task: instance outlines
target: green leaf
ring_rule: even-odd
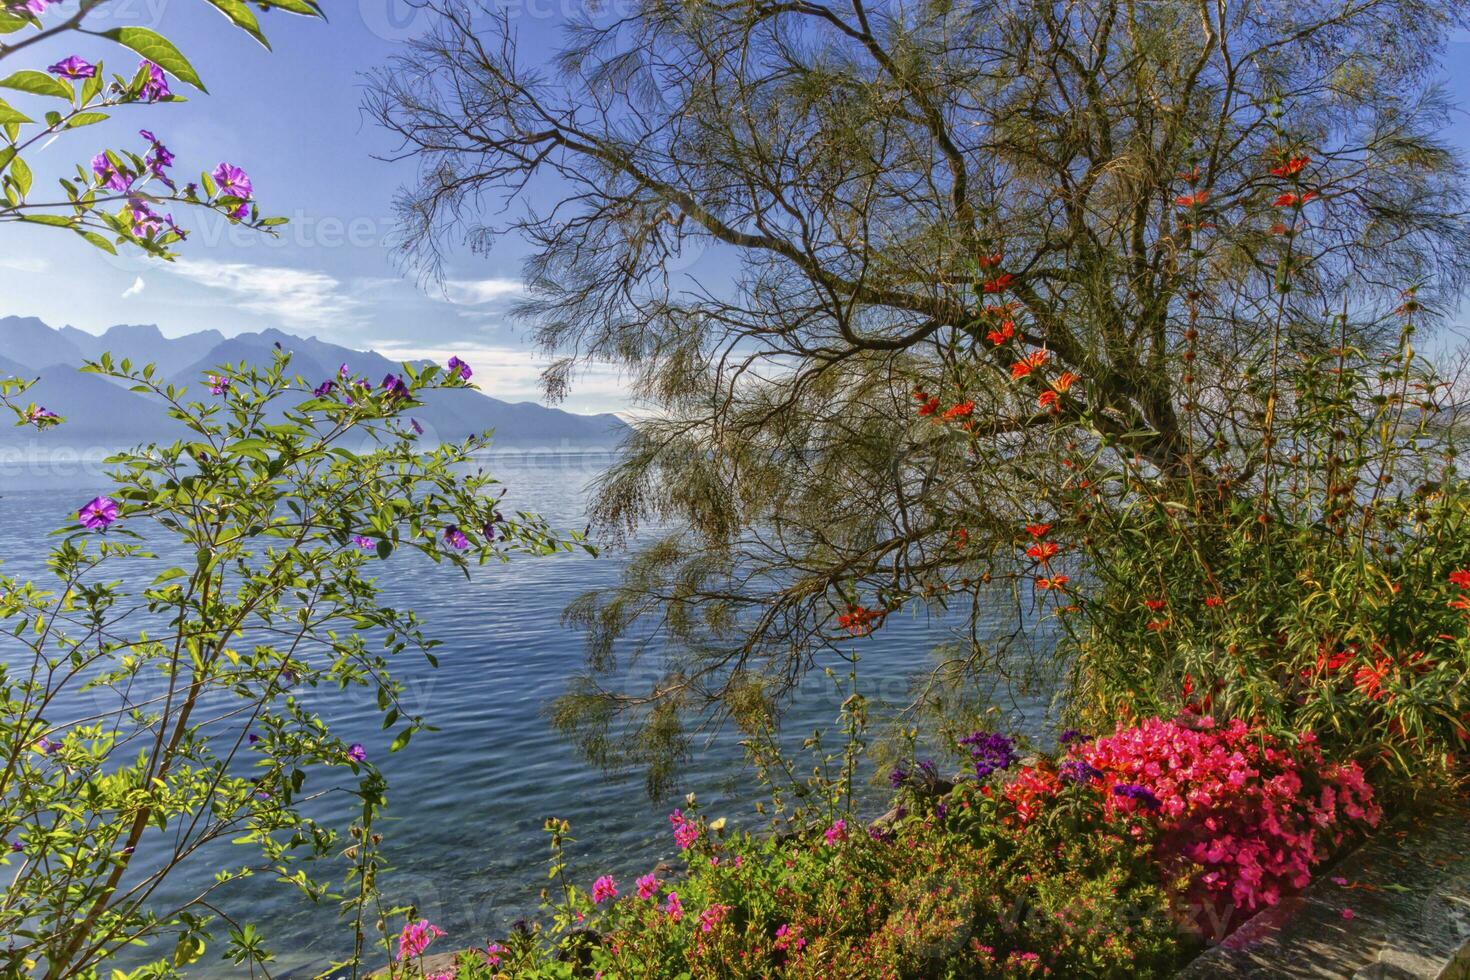
[[[414,730],[410,727],[402,730],[394,739],[389,748],[389,752],[392,753],[399,751],[407,745]]]
[[[121,27],[105,31],[102,35],[132,50],[182,81],[202,91],[207,90],[192,65],[173,44],[161,35],[149,29],[140,27]]]
[[[227,17],[230,21],[250,35],[269,51],[270,45],[260,29],[257,19],[247,4],[240,0],[208,0],[212,5]]]
[[[305,0],[260,0],[262,6],[273,7],[306,16],[322,16],[320,7],[314,3],[310,3]]]
[[[4,11],[0,11],[0,34],[14,33],[33,23],[31,18],[16,16]]]
[[[16,155],[10,166],[10,173],[16,184],[22,197],[28,193],[32,185],[33,176],[29,167],[22,158]]]
[[[82,230],[78,233],[86,240],[98,248],[115,255],[117,254],[116,248],[104,237],[94,232]]]
[[[0,149],[0,173],[3,173],[18,153],[13,146],[7,146]]]
[[[76,128],[104,121],[109,118],[108,114],[97,112],[84,112],[71,117],[67,124],[67,128]]]
[[[16,110],[3,100],[0,100],[0,125],[9,124],[13,123],[18,124],[30,123],[34,121]]]
[[[0,86],[14,89],[37,95],[61,98],[70,101],[72,94],[70,86],[53,76],[37,70],[22,70],[0,80]]]
[[[72,219],[60,215],[40,214],[33,214],[31,215],[22,215],[21,220],[32,223],[58,227],[72,227]]]

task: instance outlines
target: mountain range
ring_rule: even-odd
[[[335,378],[339,365],[346,363],[354,373],[375,380],[400,370],[400,364],[372,351],[361,351],[272,329],[229,337],[211,329],[169,339],[154,325],[115,325],[99,336],[68,326],[54,329],[36,317],[0,317],[0,376],[38,379],[23,398],[66,416],[67,424],[48,430],[42,438],[29,428],[12,428],[0,420],[0,448],[62,446],[101,453],[152,441],[170,441],[180,435],[179,426],[167,418],[158,400],[100,376],[78,371],[84,362],[108,351],[117,360],[127,357],[136,365],[152,362],[163,376],[177,384],[188,385],[197,398],[204,375],[227,363],[270,364],[277,345],[293,353],[290,370],[309,380]],[[428,392],[413,413],[431,439],[450,442],[493,428],[495,449],[577,451],[608,449],[618,445],[627,425],[613,414],[579,415],[528,402],[506,402],[474,390]]]

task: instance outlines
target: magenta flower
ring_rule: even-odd
[[[24,4],[25,9],[32,14],[38,16],[50,5],[60,2],[60,0],[27,0]]]
[[[614,880],[611,876],[603,875],[594,881],[591,891],[591,896],[594,902],[599,904],[618,897],[618,891]]]
[[[660,887],[660,883],[654,874],[649,873],[636,880],[638,898],[645,900],[655,899]]]
[[[231,384],[231,379],[227,376],[210,374],[207,377],[210,387],[211,393],[215,395],[222,395],[228,390]]]
[[[348,758],[353,761],[361,763],[366,761],[367,755],[364,746],[360,743],[352,743],[349,747],[347,754]]]
[[[365,551],[376,549],[376,543],[374,539],[370,537],[362,535],[355,535],[352,540],[358,548]]]
[[[485,953],[487,964],[492,967],[500,965],[501,959],[501,954],[506,953],[506,948],[498,943],[490,942],[486,948]]]
[[[140,69],[146,69],[148,76],[143,85],[140,95],[143,101],[154,102],[169,98],[171,94],[167,78],[160,66],[149,60],[145,59],[140,64]]]
[[[146,202],[139,198],[130,198],[129,203],[129,210],[131,217],[131,226],[133,234],[140,238],[147,238],[157,235],[164,227],[164,218],[152,211]]]
[[[434,939],[441,937],[445,934],[442,930],[422,919],[417,922],[405,924],[399,938],[399,962],[421,955]]]
[[[171,151],[148,130],[140,130],[139,135],[150,143],[150,147],[145,158],[145,163],[151,175],[159,179],[172,189],[176,186],[166,173],[166,168],[173,165],[175,158]]]
[[[840,842],[847,840],[847,826],[845,820],[838,819],[824,831],[824,836],[828,845],[834,845]]]
[[[699,917],[700,928],[702,932],[709,933],[723,921],[731,909],[731,906],[716,903],[704,910]]]
[[[671,891],[667,897],[664,911],[671,920],[676,922],[681,920],[683,916],[683,911],[682,904],[678,896],[677,892]]]
[[[473,373],[469,365],[456,356],[451,356],[447,362],[448,372],[451,378],[457,376],[462,379],[467,381],[471,378]]]
[[[125,193],[130,189],[135,177],[129,171],[114,163],[107,153],[103,152],[96,155],[92,162],[92,169],[100,185],[120,193]]]
[[[116,521],[119,516],[117,503],[108,497],[100,496],[90,501],[79,510],[78,517],[82,526],[90,530],[97,530],[104,529]]]
[[[27,410],[24,417],[24,421],[28,423],[40,426],[43,420],[56,419],[61,418],[57,413],[50,411],[43,407],[32,407]]]
[[[96,74],[96,67],[76,55],[72,55],[51,66],[46,70],[58,76],[74,79],[93,78]]]
[[[692,821],[687,820],[683,815],[681,810],[676,809],[669,817],[670,822],[673,829],[676,844],[681,850],[686,850],[696,842],[700,833],[698,825]]]
[[[445,542],[457,550],[464,550],[468,548],[470,543],[466,536],[457,525],[451,525],[445,528],[443,535]]]
[[[222,161],[211,174],[221,195],[247,200],[252,196],[253,190],[252,181],[242,168]]]

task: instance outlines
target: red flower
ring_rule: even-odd
[[[886,611],[870,609],[860,606],[850,606],[848,612],[837,617],[837,622],[839,626],[845,629],[854,636],[865,636],[870,634],[876,627],[880,625],[886,615]]]
[[[1176,175],[1178,179],[1182,180],[1192,185],[1198,182],[1201,176],[1201,170],[1197,163],[1190,171],[1180,173]]]
[[[1058,575],[1048,578],[1038,578],[1036,581],[1036,588],[1040,590],[1060,590],[1064,588],[1069,579],[1067,575]]]
[[[913,398],[920,403],[926,402],[930,397],[926,391],[922,390],[915,390],[913,393]]]
[[[1289,192],[1281,194],[1272,202],[1275,207],[1288,207],[1304,205],[1320,195],[1314,191],[1305,191],[1300,194]]]
[[[994,345],[998,346],[1015,336],[1014,324],[1012,320],[1007,320],[1002,323],[1001,328],[990,330],[987,334],[987,339]]]
[[[974,410],[974,401],[966,401],[955,405],[943,413],[942,418],[946,420],[953,420],[958,418],[970,416]]]
[[[1151,621],[1145,625],[1149,631],[1160,632],[1167,628],[1170,622],[1166,619]]]
[[[1038,403],[1039,407],[1045,409],[1054,406],[1059,397],[1056,391],[1050,390],[1045,390],[1038,397]]]
[[[940,400],[937,396],[933,396],[918,407],[917,411],[920,416],[925,417],[934,415],[938,410],[940,406]]]
[[[1053,525],[1049,523],[1043,523],[1039,524],[1031,524],[1025,525],[1024,530],[1034,539],[1039,539],[1045,536],[1051,529]]]
[[[1059,546],[1053,542],[1040,542],[1028,548],[1026,552],[1027,556],[1046,564],[1049,559],[1057,554],[1060,550]]]
[[[1209,596],[1204,600],[1206,607],[1215,608],[1221,606],[1223,603],[1223,599],[1218,596]]]
[[[1074,374],[1068,371],[1063,371],[1052,383],[1053,389],[1060,393],[1065,393],[1077,382],[1081,380],[1080,376]]]
[[[968,530],[962,527],[955,530],[952,535],[952,543],[957,550],[962,550],[968,545]]]
[[[1304,156],[1289,159],[1288,161],[1277,167],[1271,169],[1271,174],[1280,177],[1289,177],[1294,176],[1298,173],[1310,162],[1310,158]]]
[[[1460,569],[1451,572],[1448,578],[1450,583],[1464,589],[1470,589],[1470,570],[1464,569]]]
[[[1013,379],[1019,379],[1025,377],[1037,368],[1045,364],[1049,358],[1049,352],[1043,349],[1028,354],[1019,361],[1011,366],[1011,372]]]
[[[998,252],[993,254],[981,256],[977,259],[978,266],[982,269],[988,269],[999,265],[1003,258],[1003,252]]]
[[[1014,274],[1007,273],[994,279],[985,282],[982,287],[984,294],[996,293],[1004,291],[1009,288],[1015,278]]]
[[[1151,611],[1158,611],[1162,609],[1167,605],[1166,600],[1162,599],[1152,599],[1144,601],[1144,605]]]
[[[1209,194],[1208,190],[1202,190],[1193,193],[1176,197],[1174,203],[1181,208],[1190,208],[1200,206],[1204,204],[1208,198]]]
[[[1357,689],[1373,700],[1381,700],[1383,696],[1382,685],[1393,665],[1392,658],[1385,657],[1380,659],[1371,667],[1361,667],[1354,674],[1353,682]]]

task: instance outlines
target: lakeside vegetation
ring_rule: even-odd
[[[617,20],[570,27],[553,71],[520,55],[510,21],[456,0],[433,0],[433,27],[374,79],[367,107],[424,166],[401,202],[405,250],[431,270],[444,249],[516,233],[536,246],[520,315],[554,356],[546,393],[561,397],[588,358],[624,366],[646,408],[593,506],[597,535],[635,549],[623,582],[567,610],[588,638],[587,668],[550,707],[553,722],[596,766],[638,769],[655,795],[670,795],[702,725],[736,726],[771,794],[757,825],[686,800],[668,819],[684,864],[626,881],[566,865],[571,826],[552,815],[545,915],[497,937],[449,936],[394,898],[378,820],[391,792],[362,745],[345,743],[291,695],[298,686],[370,689],[396,752],[435,722],[401,706],[394,657],[435,654],[431,631],[411,612],[381,605],[373,569],[406,547],[462,573],[472,564],[592,546],[527,514],[502,514],[492,477],[469,466],[487,441],[425,448],[413,412],[426,392],[469,386],[471,365],[299,378],[283,349],[269,365],[221,364],[186,393],[144,366],[101,357],[87,369],[149,395],[187,436],[115,455],[110,493],[84,502],[50,554],[51,582],[0,578],[0,623],[23,656],[0,665],[0,929],[7,976],[103,977],[120,950],[144,945],[156,959],[125,977],[182,976],[212,960],[253,976],[271,975],[271,943],[229,899],[232,882],[261,875],[342,908],[354,977],[385,962],[394,980],[511,977],[884,977],[1165,976],[1262,909],[1277,905],[1394,813],[1464,793],[1470,728],[1470,486],[1457,461],[1467,398],[1448,339],[1430,339],[1461,300],[1470,258],[1463,159],[1439,138],[1447,112],[1435,59],[1468,12],[1463,2],[1230,0],[1213,6],[1104,0],[869,6],[648,1]],[[203,88],[192,64],[159,34],[126,27],[102,36],[144,58],[130,77],[75,56],[10,74],[0,85],[59,107],[39,120],[0,101],[0,221],[26,221],[165,260],[188,239],[167,208],[206,209],[269,234],[251,180],[229,161],[179,189],[170,150],[147,130],[142,153],[106,149],[63,181],[64,205],[37,195],[23,154],[91,114],[169,102],[171,80]],[[880,721],[854,693],[811,767],[776,750],[782,707],[823,650],[882,645],[891,618],[926,607],[966,620],[969,643],[917,676],[907,709]],[[994,726],[987,693],[1018,670],[1016,649],[979,628],[1001,590],[1060,635],[1025,668],[1060,681],[1052,738],[1028,745]],[[88,8],[59,20],[49,0],[5,0],[0,61],[21,63],[31,38],[84,36]],[[208,842],[229,839],[250,853],[182,907],[159,909],[152,892]],[[730,276],[712,288],[668,273],[670,260],[695,247],[729,257]],[[0,378],[0,402],[42,436],[67,420]],[[135,591],[119,580],[167,540],[194,557]],[[894,807],[879,820],[857,808],[857,783],[886,779]],[[551,186],[559,207],[509,210],[531,186]],[[246,5],[210,0],[241,31],[261,36]],[[658,667],[647,687],[625,687],[630,657]],[[336,822],[306,817],[304,803],[342,798]],[[315,17],[310,2],[268,0],[264,6]],[[80,690],[95,712],[58,712]],[[157,622],[146,632],[124,620],[137,607]]]

